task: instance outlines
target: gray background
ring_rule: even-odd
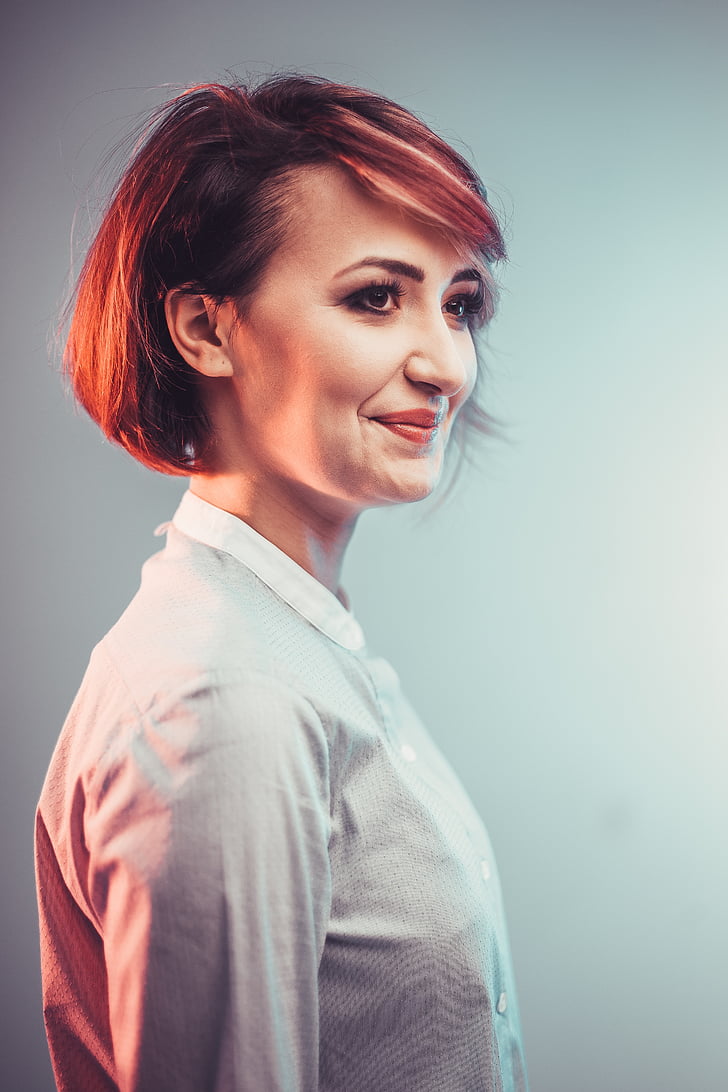
[[[388,655],[484,814],[498,851],[507,899],[534,1092],[704,1092],[727,1087],[726,687],[728,579],[726,297],[726,6],[721,2],[469,2],[253,3],[218,0],[69,0],[6,10],[2,34],[2,544],[2,928],[0,1088],[36,1092],[52,1089],[41,1020],[31,845],[33,810],[52,747],[92,647],[135,591],[141,561],[160,545],[150,533],[172,510],[185,483],[148,473],[105,443],[64,394],[46,345],[65,286],[74,213],[95,200],[91,174],[101,152],[166,91],[151,88],[295,66],[384,91],[469,148],[509,223],[511,257],[500,315],[490,334],[490,404],[506,426],[448,503],[422,520],[422,508],[366,516],[351,549],[346,583],[371,643]]]

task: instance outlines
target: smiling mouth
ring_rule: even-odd
[[[413,410],[392,413],[371,419],[386,428],[391,432],[415,444],[424,446],[434,442],[439,432],[439,426],[444,416],[444,412],[434,412],[430,410]]]
[[[379,419],[373,419],[391,432],[415,444],[424,446],[432,443],[436,438],[439,431],[438,427],[426,428],[420,426],[404,423],[383,421]]]

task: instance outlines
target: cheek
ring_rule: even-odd
[[[352,414],[391,380],[402,354],[402,348],[393,332],[352,322],[349,316],[337,311],[308,309],[266,322],[266,314],[259,316],[247,346],[241,342],[241,392],[256,409],[270,420],[300,414],[296,432],[303,424],[303,418],[315,413],[323,426],[322,414],[330,407],[326,427],[336,429],[336,421],[350,425]]]
[[[355,410],[375,394],[390,380],[395,369],[392,347],[385,338],[373,336],[376,332],[363,327],[353,328],[333,329],[309,358],[307,371],[310,380],[316,383],[321,397],[328,402]]]

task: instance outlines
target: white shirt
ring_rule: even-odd
[[[55,751],[37,810],[37,862],[46,1025],[58,1088],[76,1092],[118,1089],[124,1092],[507,1092],[526,1089],[518,1013],[496,869],[488,836],[465,793],[403,696],[391,666],[368,654],[360,628],[338,598],[242,521],[187,492],[167,532],[167,546],[145,564],[139,593],[96,649]]]

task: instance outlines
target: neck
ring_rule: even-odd
[[[356,515],[344,515],[323,510],[323,505],[310,504],[302,505],[300,499],[285,495],[272,495],[269,488],[263,489],[259,483],[238,474],[195,474],[191,481],[191,491],[202,499],[238,517],[275,545],[332,592],[341,598],[340,579],[345,552],[356,522]]]

